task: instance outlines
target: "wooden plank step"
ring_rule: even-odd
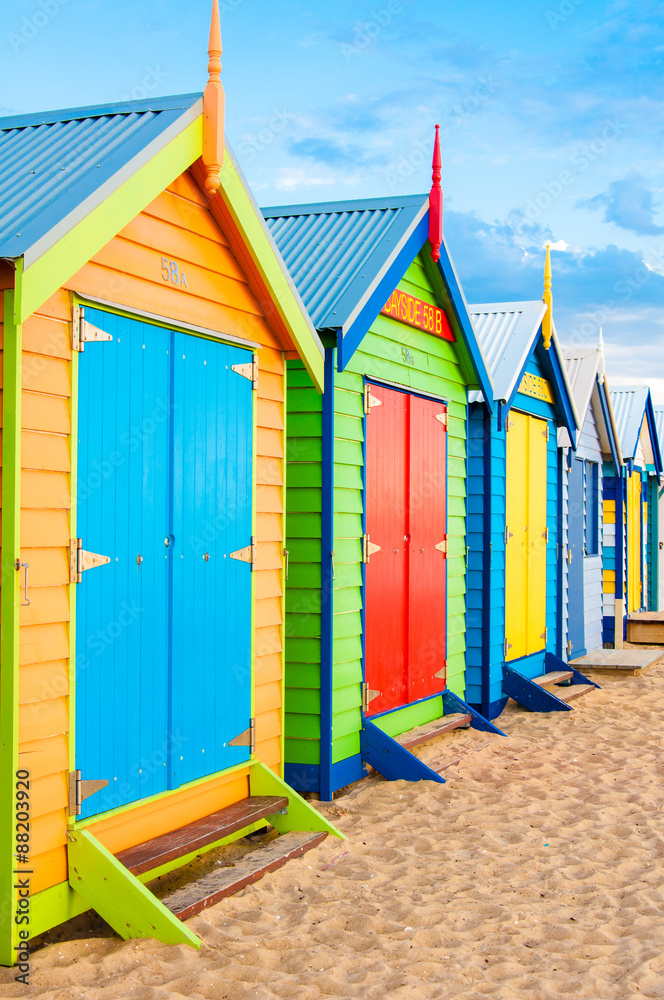
[[[559,684],[573,678],[573,671],[569,671],[551,671],[549,672],[534,678],[532,682],[542,687],[548,687],[551,685]]]
[[[197,851],[288,807],[288,798],[276,796],[253,796],[242,800],[168,833],[122,851],[116,855],[118,861],[135,875],[153,870],[171,861]]]
[[[586,684],[574,684],[576,685],[565,686],[557,688],[555,692],[556,696],[564,702],[568,702],[598,689],[594,685]]]
[[[664,644],[664,620],[662,612],[648,612],[627,617],[626,636],[628,642],[655,644]]]
[[[413,729],[396,737],[395,741],[406,749],[410,749],[455,729],[469,726],[472,718],[470,714],[452,713]]]
[[[220,868],[161,898],[161,902],[181,920],[185,920],[262,878],[265,874],[276,870],[292,859],[300,856],[323,841],[328,834],[319,832],[287,832],[259,848],[248,853],[231,867]]]
[[[658,660],[663,653],[659,650],[619,649],[602,649],[594,650],[582,657],[572,661],[572,666],[582,671],[590,669],[606,671],[631,672],[650,666]]]

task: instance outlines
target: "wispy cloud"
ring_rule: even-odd
[[[659,235],[664,233],[664,227],[655,223],[656,210],[654,194],[642,174],[637,171],[631,171],[627,176],[610,184],[608,191],[587,199],[582,199],[577,202],[577,207],[593,210],[604,210],[603,215],[604,221],[613,223],[623,229],[633,232],[638,235]]]

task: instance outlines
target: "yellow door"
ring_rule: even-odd
[[[639,472],[635,471],[628,477],[627,488],[627,542],[628,612],[637,611],[641,606],[641,477]]]
[[[546,421],[511,410],[508,419],[506,462],[506,568],[505,619],[507,647],[506,660],[513,660],[545,648],[546,593],[546,524],[547,470]]]

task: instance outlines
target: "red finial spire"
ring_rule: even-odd
[[[432,185],[429,198],[429,241],[431,245],[431,256],[435,263],[440,259],[440,248],[443,237],[443,195],[441,185],[441,168],[442,164],[440,146],[439,125],[435,124],[435,137],[432,167]]]
[[[203,134],[202,157],[206,172],[205,184],[209,198],[219,189],[219,175],[224,155],[224,107],[225,101],[223,88],[220,79],[222,50],[218,0],[213,0],[208,49],[208,79],[203,96]]]

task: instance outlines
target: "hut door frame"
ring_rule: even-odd
[[[366,380],[365,387],[364,508],[365,527],[363,588],[364,596],[364,714],[368,717],[394,710],[441,693],[446,688],[447,638],[447,449],[448,402],[398,386]],[[390,434],[395,448],[390,455],[374,453],[373,449]],[[391,585],[394,605],[385,604],[385,588]],[[380,467],[382,479],[375,490],[370,480]],[[435,594],[426,581],[436,580]]]
[[[70,588],[72,615],[71,635],[70,764],[72,771],[82,763],[88,770],[81,775],[83,781],[93,779],[109,779],[109,787],[100,791],[88,802],[84,802],[81,815],[87,817],[113,810],[129,808],[154,795],[168,794],[187,782],[203,778],[249,760],[251,752],[251,719],[253,715],[253,621],[254,593],[252,568],[254,548],[252,542],[255,531],[255,492],[253,488],[255,473],[256,395],[253,391],[255,367],[250,350],[254,345],[229,344],[220,338],[202,336],[194,330],[181,329],[164,319],[162,323],[143,322],[142,317],[126,311],[113,312],[105,308],[98,316],[93,312],[94,306],[86,309],[87,315],[102,327],[105,321],[110,331],[115,323],[132,323],[122,333],[130,340],[130,332],[137,333],[147,347],[152,336],[154,343],[163,338],[160,349],[168,346],[168,375],[163,370],[154,390],[159,406],[138,411],[138,417],[132,415],[125,438],[127,452],[135,451],[142,456],[142,452],[132,436],[132,430],[143,429],[146,422],[163,426],[170,437],[169,450],[162,461],[169,470],[161,469],[161,475],[167,477],[170,493],[167,503],[169,523],[165,529],[161,524],[165,511],[154,525],[152,551],[128,552],[128,558],[134,568],[127,576],[139,575],[148,556],[164,560],[170,567],[168,606],[171,621],[167,623],[171,648],[162,665],[165,692],[158,694],[156,681],[154,698],[162,704],[155,710],[154,733],[150,732],[145,753],[141,744],[139,759],[125,769],[127,777],[123,780],[119,774],[90,773],[88,764],[79,757],[84,752],[83,737],[77,738],[75,692],[89,644],[82,647],[75,599],[82,600],[81,586],[102,580],[104,565],[80,574],[81,583],[72,580]],[[177,489],[183,497],[188,487],[177,468],[178,432],[185,443],[189,439],[183,430],[184,412],[177,417],[178,402],[175,398],[177,361],[184,368],[187,356],[196,369],[200,367],[206,379],[216,379],[212,384],[213,399],[218,400],[219,386],[228,385],[244,399],[243,411],[246,415],[246,427],[242,460],[237,456],[237,464],[246,470],[244,488],[249,499],[235,517],[226,518],[223,524],[212,523],[209,516],[199,532],[200,511],[195,525],[180,511],[179,530],[183,537],[179,545],[174,532],[174,495]],[[203,667],[199,656],[196,669],[191,659],[195,652],[185,641],[185,654],[174,663],[172,645],[176,630],[172,604],[175,584],[174,569],[179,557],[184,566],[187,555],[196,575],[195,586],[180,583],[180,593],[192,591],[192,599],[210,603],[205,597],[210,585],[199,579],[202,567],[205,573],[223,560],[223,574],[238,577],[237,590],[247,593],[245,654],[233,659],[239,651],[234,648],[225,660],[210,655]],[[82,383],[78,366],[86,361],[74,353],[73,359],[72,496],[71,526],[73,536],[82,519],[78,516],[76,498],[82,487],[78,448]],[[208,710],[203,703],[208,691],[208,703],[213,704],[209,694],[210,680],[223,685],[224,679],[236,706],[228,713],[228,699],[221,690],[217,692],[216,703],[228,717],[232,732],[219,732],[216,746],[210,746],[211,731],[217,737],[217,729],[211,728]],[[183,378],[178,392],[187,405],[183,411],[194,402],[201,390],[194,377],[185,398]],[[92,362],[94,352],[102,352],[110,346],[100,343],[85,346],[85,353]],[[81,536],[83,549],[96,548],[102,555],[105,545],[95,545],[90,537]],[[218,424],[218,412],[232,412],[233,401],[229,399],[227,408],[211,406]],[[124,622],[125,630],[130,634],[133,620],[131,605]],[[229,454],[221,471],[230,470],[236,475],[232,458]],[[115,464],[119,468],[130,459],[116,453]],[[134,362],[140,364],[144,356],[141,344]],[[152,780],[144,781],[142,775],[152,770]],[[217,442],[225,436],[223,426],[217,433]],[[187,761],[197,749],[200,759]],[[193,746],[203,742],[207,733],[209,746]],[[193,695],[197,691],[199,700],[197,709]],[[219,641],[212,649],[226,648]],[[206,680],[205,670],[213,671]],[[188,699],[188,705],[183,711],[182,704]],[[196,456],[201,452],[197,443]],[[229,552],[221,551],[225,544]],[[232,550],[234,558],[228,558]]]
[[[628,613],[639,610],[642,605],[642,559],[642,486],[640,470],[634,468],[627,478],[627,531],[628,539],[627,556],[628,578]]]
[[[574,658],[585,655],[584,562],[584,529],[586,504],[590,503],[590,498],[585,495],[585,460],[573,456],[568,481],[568,500],[567,541],[570,552],[569,558],[567,608],[568,606],[568,638]]]
[[[505,639],[505,661],[510,662],[546,649],[546,575],[548,464],[547,446],[549,425],[547,419],[511,408],[506,423]]]

